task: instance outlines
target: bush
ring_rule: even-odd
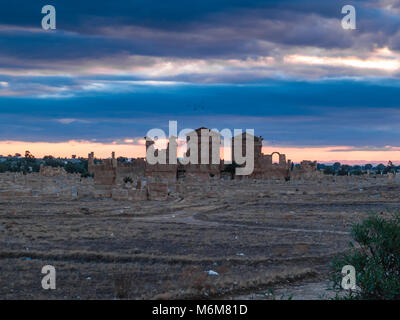
[[[353,291],[349,290],[343,299],[364,299],[385,300],[383,299],[395,300],[400,299],[400,214],[393,214],[388,218],[376,215],[372,215],[361,223],[353,225],[351,232],[353,238],[358,245],[350,244],[352,248],[346,253],[342,254],[334,259],[331,266],[332,272],[333,289],[337,292],[341,290],[341,284],[342,278],[341,271],[344,265],[351,265],[355,267],[356,273],[356,283],[357,289]]]
[[[325,167],[323,173],[326,175],[334,175],[335,173],[335,169],[334,171],[333,167],[329,166],[327,167]]]
[[[124,183],[133,183],[133,179],[130,177],[128,176],[123,179]]]

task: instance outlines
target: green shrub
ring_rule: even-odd
[[[133,183],[133,179],[130,177],[128,176],[123,179],[124,183]]]
[[[351,265],[355,267],[356,273],[356,283],[357,289],[353,291],[349,290],[341,299],[363,299],[384,300],[382,299],[396,300],[400,299],[400,214],[394,214],[387,218],[377,215],[373,215],[369,217],[361,223],[353,225],[351,232],[353,238],[357,244],[350,243],[351,249],[347,252],[336,257],[331,264],[332,271],[331,278],[333,282],[333,289],[338,292],[341,290],[341,284],[342,278],[341,271],[344,265]],[[336,298],[340,298],[337,294]]]

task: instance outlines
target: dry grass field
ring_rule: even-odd
[[[383,177],[358,178],[354,177],[325,177],[319,180],[301,181],[211,181],[204,192],[188,191],[183,195],[175,194],[166,201],[117,201],[110,199],[95,199],[89,196],[80,197],[74,200],[42,196],[12,195],[4,184],[0,186],[0,299],[151,299],[222,298],[268,299],[280,297],[270,294],[271,290],[296,298],[324,298],[327,293],[324,286],[328,278],[328,264],[334,255],[345,250],[348,246],[350,225],[373,212],[385,213],[400,210],[400,184]],[[41,286],[41,267],[52,264],[57,270],[57,290],[43,290]],[[207,274],[211,270],[218,274]]]

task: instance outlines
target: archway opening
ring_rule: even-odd
[[[273,153],[272,154],[272,164],[279,164],[279,153],[275,152]]]

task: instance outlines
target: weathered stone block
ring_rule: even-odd
[[[116,188],[112,189],[112,199],[118,201],[122,201],[127,200],[129,199],[128,190],[126,189],[114,189]]]
[[[152,183],[148,183],[147,189],[148,193],[148,199],[151,200],[167,200],[168,196],[168,183],[160,182],[150,182]]]
[[[147,200],[147,190],[145,189],[130,189],[132,190],[128,190],[128,196],[129,200],[138,201]]]

